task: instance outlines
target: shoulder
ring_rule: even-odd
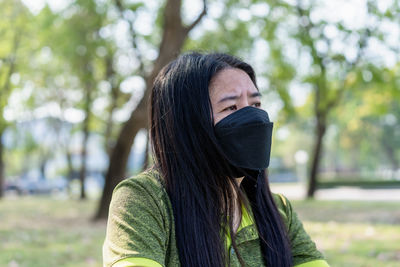
[[[289,202],[289,200],[283,195],[279,193],[272,193],[272,195],[276,204],[278,208],[286,208],[288,206]]]
[[[292,207],[290,202],[283,194],[277,193],[272,193],[273,198],[277,208],[285,224],[289,229],[290,225],[292,213]]]
[[[114,188],[113,193],[113,197],[122,197],[127,199],[128,201],[131,197],[135,196],[136,199],[141,199],[152,198],[156,200],[166,200],[168,196],[162,182],[160,175],[157,170],[151,168],[144,171],[136,175],[126,179],[122,181]]]
[[[309,265],[304,265],[304,267],[309,266],[324,266],[324,267],[328,266],[324,260],[323,254],[317,249],[316,245],[308,234],[305,230],[302,223],[293,209],[290,202],[284,195],[280,194],[272,194],[276,205],[285,225],[286,225],[288,232],[288,237],[290,241],[293,255],[294,265],[298,265],[307,263]]]
[[[291,203],[287,197],[282,194],[278,193],[272,193],[275,203],[284,223],[286,226],[288,230],[289,235],[297,235],[296,231],[300,228],[302,229],[303,228],[301,220],[299,219],[297,214],[294,210]]]
[[[106,266],[111,266],[116,262],[123,259],[132,257],[150,259],[162,265],[166,259],[166,252],[170,243],[172,242],[174,228],[173,223],[172,210],[168,196],[158,176],[158,173],[153,170],[147,170],[143,172],[122,181],[117,185],[113,191],[109,212],[105,241],[103,245],[103,260]]]
[[[162,183],[159,173],[154,169],[149,169],[122,181],[114,188],[110,207],[111,211],[120,211],[121,209],[127,209],[130,213],[134,212],[138,215],[141,213],[150,213],[154,214],[155,212],[159,213],[162,217],[169,217],[171,210],[171,206],[168,195]]]
[[[136,175],[126,179],[122,181],[114,188],[113,193],[114,194],[119,191],[123,189],[128,189],[133,190],[141,188],[147,192],[152,195],[154,194],[158,195],[164,193],[165,191],[158,173],[155,169],[148,169]]]

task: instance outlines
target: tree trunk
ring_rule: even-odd
[[[113,114],[117,107],[117,103],[120,93],[119,89],[120,83],[116,81],[115,75],[115,71],[113,65],[113,57],[111,53],[105,58],[106,64],[106,75],[105,79],[110,82],[111,86],[111,90],[110,94],[111,100],[110,108],[106,122],[104,138],[104,142],[105,150],[109,158],[111,158],[112,149],[114,145],[113,144],[112,134],[113,124]]]
[[[73,180],[74,176],[74,171],[72,161],[72,156],[67,146],[66,152],[67,168],[68,168],[67,179],[68,183],[67,186],[67,193],[71,198],[71,181]]]
[[[124,179],[128,159],[134,139],[139,130],[143,128],[148,129],[148,102],[154,80],[156,76],[162,68],[179,54],[190,30],[194,28],[200,21],[206,12],[206,6],[204,1],[204,7],[203,11],[195,21],[190,26],[184,26],[182,23],[180,10],[181,8],[181,0],[168,0],[164,9],[163,17],[164,19],[163,33],[158,56],[154,64],[150,75],[146,77],[146,85],[144,95],[137,107],[131,114],[130,118],[124,123],[112,152],[109,165],[105,179],[105,184],[97,212],[94,219],[103,219],[107,218],[110,203],[113,190],[118,183]]]
[[[4,165],[3,151],[4,149],[2,140],[3,132],[2,130],[0,133],[0,197],[1,199],[4,195],[4,184],[5,180]]]
[[[113,146],[112,132],[113,124],[113,115],[115,110],[117,106],[117,95],[113,93],[112,94],[111,105],[106,124],[104,143],[105,150],[109,158],[111,157],[111,154]]]
[[[149,130],[146,130],[146,146],[144,154],[144,159],[142,167],[142,171],[146,170],[149,166],[149,158],[150,154],[149,156],[150,149],[149,134]]]
[[[86,199],[85,180],[86,180],[87,172],[87,150],[89,135],[89,126],[91,115],[90,108],[91,110],[91,91],[92,89],[90,84],[89,83],[86,87],[85,106],[85,111],[86,115],[84,120],[83,123],[83,134],[84,134],[82,142],[81,161],[81,167],[79,175],[79,179],[81,184],[80,197],[81,200]]]
[[[128,120],[122,127],[120,134],[112,151],[109,166],[105,178],[105,183],[100,203],[95,219],[107,218],[109,205],[111,198],[112,192],[116,185],[124,179],[128,159],[134,139],[138,131],[142,128],[147,128],[147,115],[145,101],[148,97],[150,90],[146,90],[145,95],[137,107]]]
[[[400,164],[399,165],[399,161],[396,156],[396,152],[393,146],[390,141],[383,138],[382,143],[383,143],[383,147],[387,157],[389,160],[391,164],[392,172],[392,178],[395,179],[396,173],[396,172],[399,168]]]
[[[20,40],[22,33],[21,29],[17,29],[15,32],[12,49],[12,51],[9,55],[8,59],[10,63],[9,68],[5,76],[5,81],[3,85],[1,85],[0,92],[0,102],[3,102],[3,99],[7,99],[12,89],[11,84],[11,77],[15,70],[16,69],[17,51],[19,47]],[[3,151],[4,149],[2,139],[3,134],[7,125],[3,118],[3,113],[4,103],[0,103],[0,197],[1,199],[4,195],[5,172],[4,157]]]
[[[47,162],[47,158],[46,156],[44,157],[43,158],[40,165],[40,172],[41,176],[40,179],[46,180],[46,168]]]
[[[83,129],[84,136],[82,142],[81,161],[81,166],[79,174],[79,178],[81,186],[80,195],[80,199],[86,199],[85,182],[86,175],[87,171],[86,169],[87,157],[87,146],[89,134],[87,126],[87,119],[85,119],[84,124],[84,131]]]
[[[325,119],[319,118],[317,121],[317,123],[315,131],[315,140],[312,157],[310,174],[307,194],[307,198],[313,198],[316,190],[317,178],[323,146],[323,140],[326,130],[326,123]]]

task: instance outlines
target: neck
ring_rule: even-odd
[[[242,177],[235,178],[235,181],[240,188],[240,185],[242,181],[244,178],[244,176]]]
[[[240,214],[241,214],[239,210],[240,208],[238,204],[238,197],[235,191],[234,192],[235,204],[233,218],[233,229],[234,233],[236,233],[241,221]],[[238,186],[239,188],[241,183],[244,177],[245,176],[241,177],[235,178],[235,181]]]

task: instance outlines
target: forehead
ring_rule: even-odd
[[[239,96],[242,92],[249,93],[253,93],[258,91],[254,84],[247,73],[240,69],[234,68],[230,68],[219,71],[213,78],[210,83],[209,88],[210,97],[213,98],[221,96],[228,94],[239,94]]]

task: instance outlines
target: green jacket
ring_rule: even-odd
[[[176,243],[173,211],[168,195],[159,179],[159,174],[154,170],[150,169],[134,177],[124,180],[116,186],[113,192],[108,219],[106,236],[103,246],[103,260],[104,266],[122,267],[135,266],[156,267],[165,266],[171,267],[180,266]],[[314,243],[307,234],[288,200],[281,195],[273,194],[276,204],[289,232],[289,237],[291,242],[294,265],[304,267],[324,267],[328,266],[322,255],[316,248]],[[236,241],[239,252],[248,266],[262,266],[263,264],[256,225],[247,219],[243,220],[236,234]],[[240,266],[233,249],[228,247],[231,266]]]

